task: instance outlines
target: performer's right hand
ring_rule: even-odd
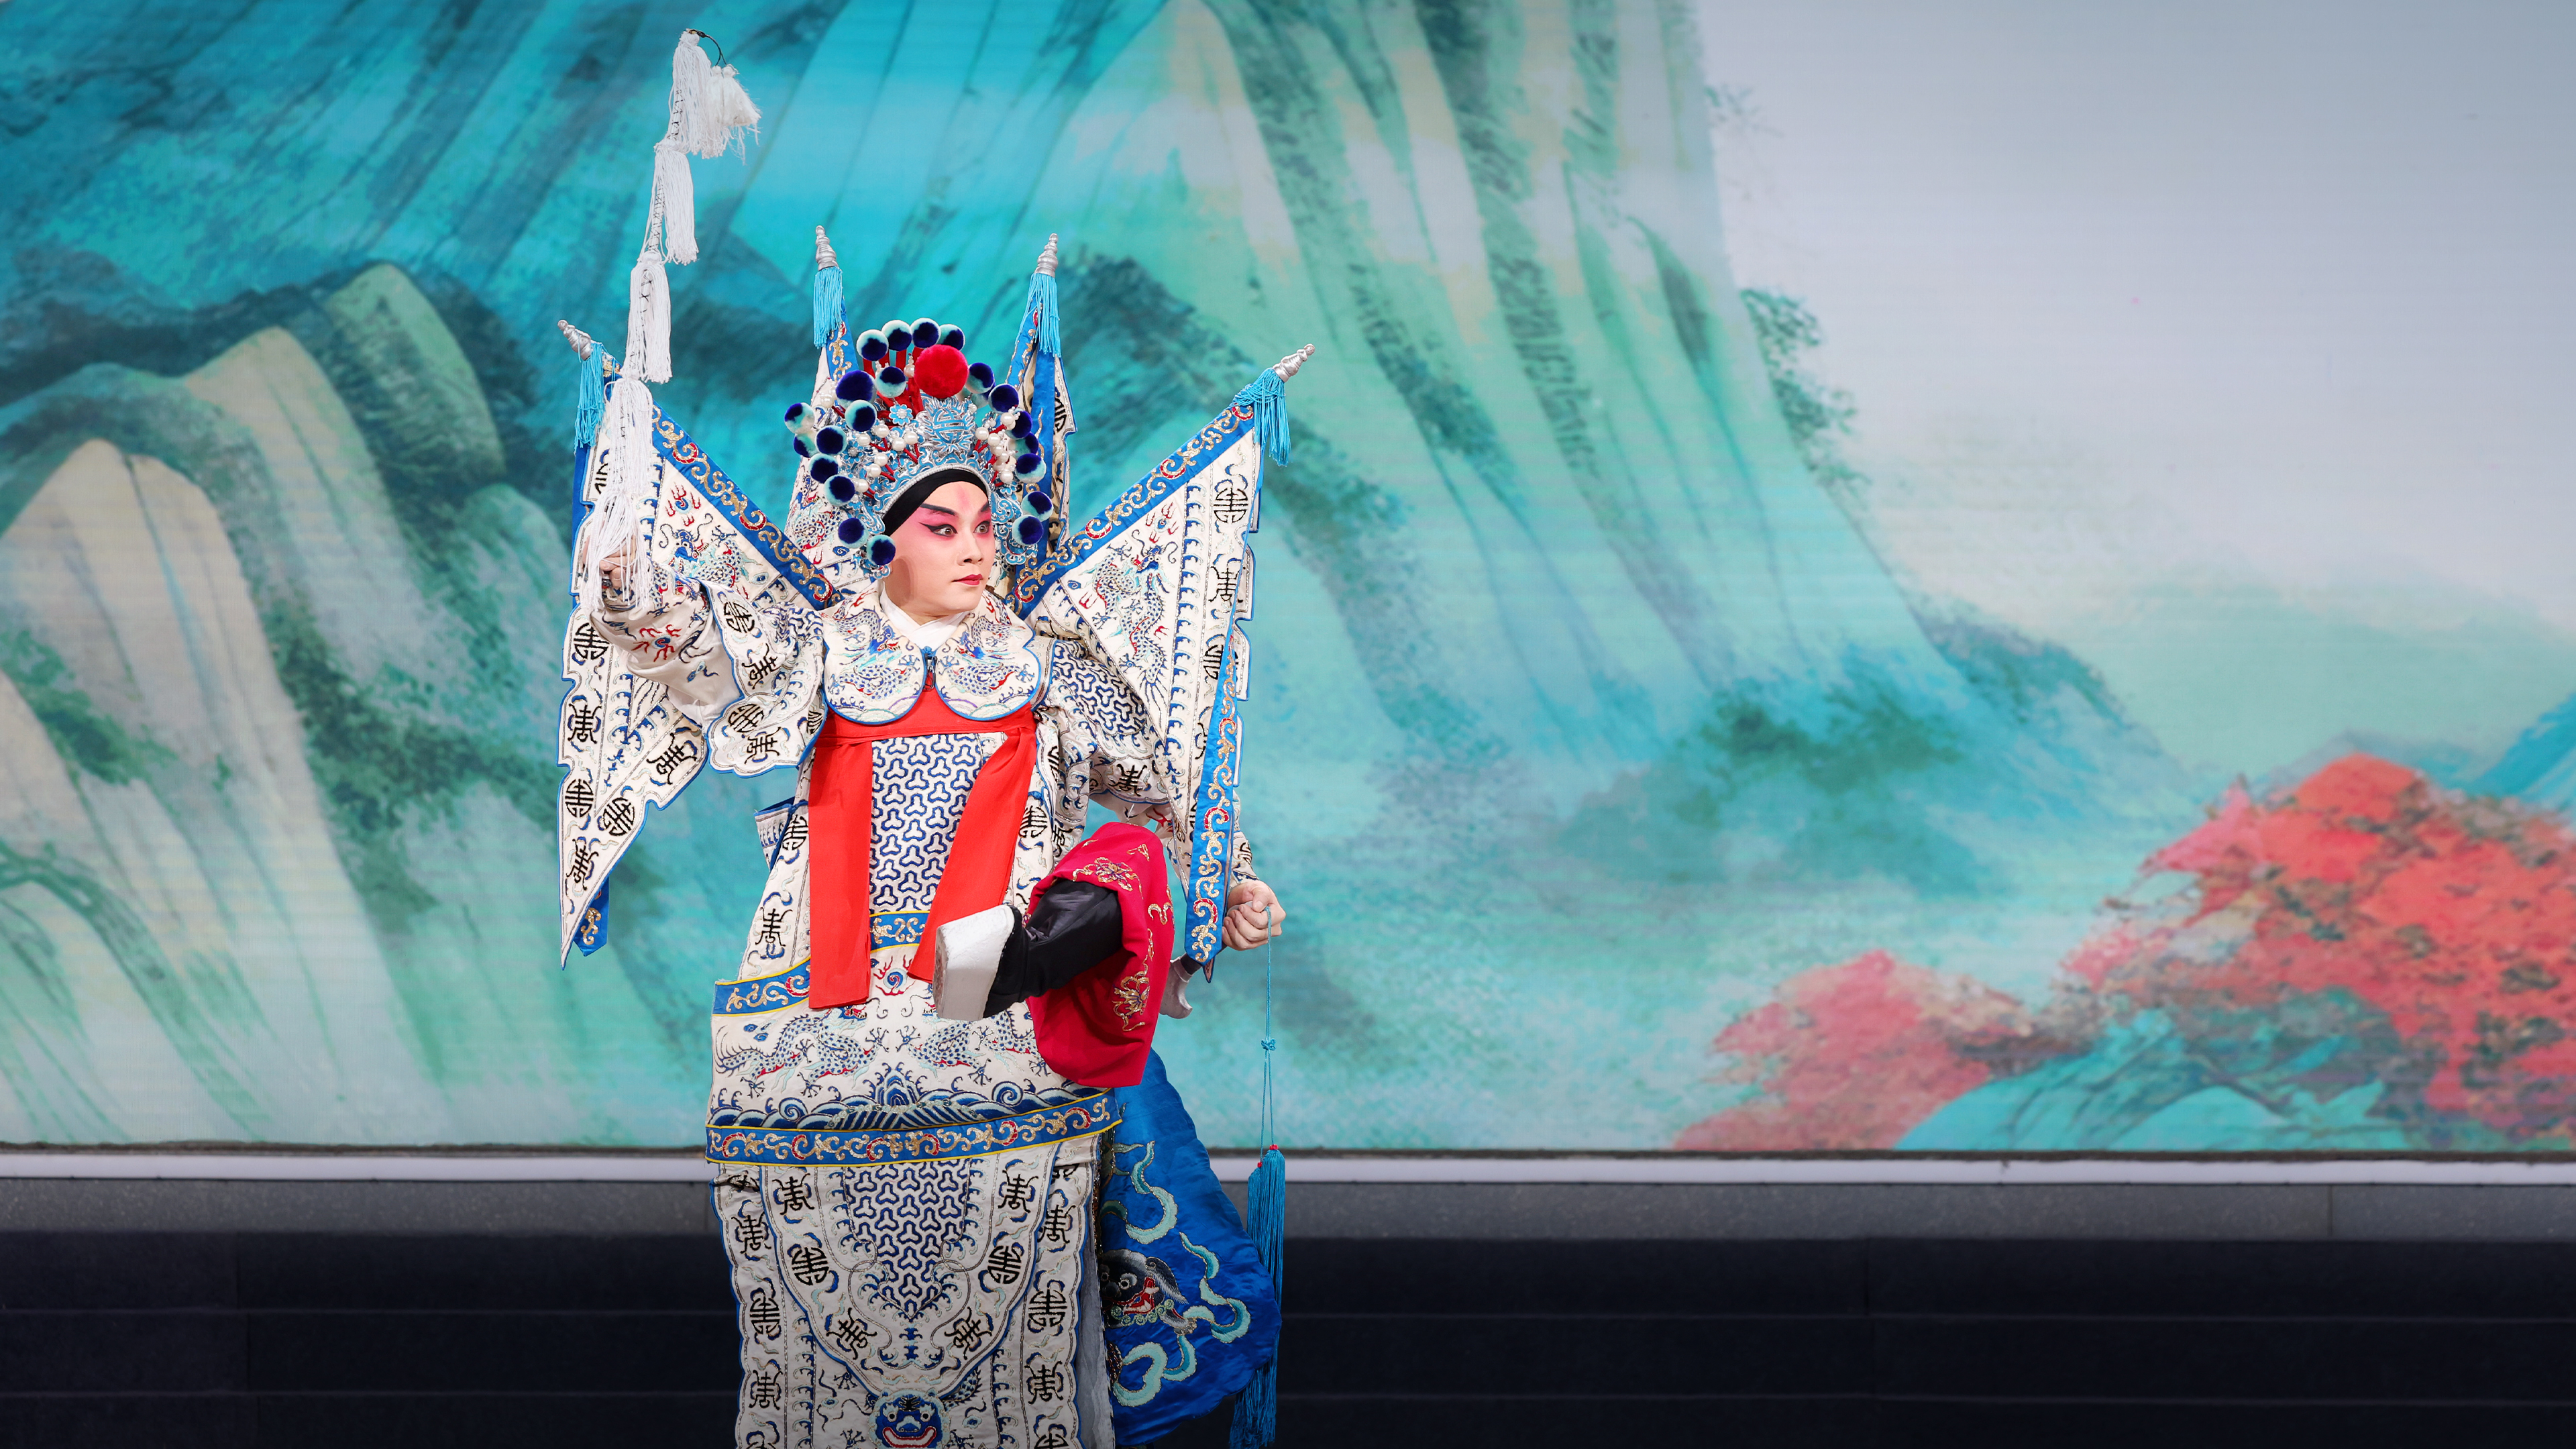
[[[1286,912],[1269,886],[1257,879],[1248,878],[1234,883],[1228,893],[1228,909],[1223,922],[1223,939],[1229,949],[1240,951],[1252,950],[1283,934]]]

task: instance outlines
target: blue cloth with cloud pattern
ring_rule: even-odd
[[[1188,1114],[1156,1054],[1149,1056],[1142,1083],[1114,1092],[1120,1121],[1104,1146],[1099,1242],[1115,1435],[1120,1444],[1147,1443],[1214,1409],[1243,1387],[1276,1350],[1280,1321],[1276,1295],[1233,1203],[1225,1196]]]

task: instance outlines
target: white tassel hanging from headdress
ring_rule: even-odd
[[[761,114],[737,80],[735,67],[711,63],[699,43],[704,31],[684,30],[674,51],[666,136],[656,147],[651,207],[644,246],[630,275],[630,315],[624,374],[658,384],[670,378],[670,299],[665,264],[692,265],[700,254],[694,226],[694,187],[688,156],[714,157],[741,143],[744,132],[755,131]]]
[[[650,597],[664,588],[649,541],[656,506],[659,464],[653,438],[655,405],[642,379],[634,374],[631,356],[610,390],[595,447],[603,459],[604,488],[578,542],[578,592],[583,609],[595,611],[601,606],[602,564],[615,560],[625,570],[627,589]]]
[[[684,31],[674,54],[670,139],[679,141],[687,154],[711,158],[740,145],[743,132],[756,130],[761,114],[740,84],[734,66],[712,64],[697,43],[706,33],[695,29]]]
[[[695,235],[693,179],[686,152],[676,140],[666,139],[657,145],[655,159],[655,203],[663,223],[663,253],[671,264],[692,265],[698,259],[698,243]]]
[[[657,384],[671,379],[670,352],[671,313],[668,280],[663,262],[658,225],[649,236],[631,271],[629,328],[621,375]]]

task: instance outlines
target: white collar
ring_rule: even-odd
[[[971,610],[925,621],[916,621],[900,607],[893,604],[880,583],[877,592],[877,611],[892,629],[916,648],[935,649],[945,644],[963,625]]]

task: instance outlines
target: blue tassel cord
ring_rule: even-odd
[[[1275,1300],[1284,1306],[1285,1158],[1274,1140],[1270,1142],[1247,1183],[1247,1228],[1256,1253],[1271,1278]],[[1279,1348],[1240,1394],[1230,1428],[1228,1449],[1268,1449],[1276,1442],[1278,1362],[1285,1343],[1283,1330]],[[1273,1022],[1274,1000],[1271,945],[1263,945],[1265,1002],[1262,1087],[1262,1132],[1265,1140],[1275,1138],[1275,1062],[1277,1043]],[[1276,394],[1278,378],[1268,373]]]
[[[1268,1148],[1249,1179],[1247,1226],[1258,1255],[1271,1276],[1275,1294],[1282,1289],[1283,1275],[1285,1163],[1283,1154],[1274,1146]],[[1277,1437],[1276,1406],[1279,1359],[1275,1349],[1271,1361],[1260,1368],[1239,1396],[1230,1428],[1229,1449],[1270,1449]]]
[[[1272,369],[1265,369],[1234,397],[1234,405],[1254,407],[1256,435],[1272,461],[1285,466],[1290,460],[1290,440],[1285,397],[1285,381]]]
[[[814,346],[819,349],[827,344],[835,328],[842,324],[844,307],[842,270],[837,266],[818,268],[814,276],[812,307],[812,330]]]

